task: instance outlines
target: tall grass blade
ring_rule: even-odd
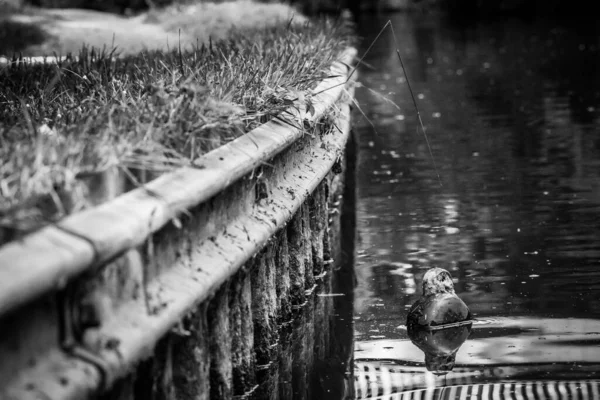
[[[396,53],[397,55],[407,82],[408,87],[416,112],[429,152],[440,186],[443,186],[439,172],[437,167],[435,161],[423,121],[411,86],[409,78],[407,74],[406,69],[403,63],[399,49],[398,40],[390,20],[386,25],[390,24],[389,25],[392,31],[394,42],[396,46]]]

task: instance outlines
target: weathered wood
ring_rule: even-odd
[[[277,304],[276,297],[274,262],[274,258],[275,252],[272,244],[269,244],[260,256],[256,257],[251,273],[252,279],[252,314],[254,322],[254,343],[257,365],[262,366],[267,365],[271,362],[273,353],[273,345],[276,340],[277,331],[276,316],[276,308]]]
[[[126,238],[131,246],[144,231],[146,239],[140,246],[132,247],[81,281],[82,296],[77,298],[76,307],[93,311],[97,325],[85,325],[80,336],[81,344],[104,361],[107,373],[105,382],[114,397],[131,398],[131,372],[137,369],[132,396],[145,399],[206,398],[207,387],[213,397],[228,398],[253,388],[252,374],[243,375],[247,365],[257,364],[248,342],[236,342],[230,333],[238,331],[245,339],[261,331],[255,344],[256,353],[265,364],[272,361],[277,337],[277,315],[289,313],[290,304],[300,305],[306,301],[305,289],[312,289],[313,264],[320,259],[318,245],[312,239],[314,223],[311,227],[310,208],[306,200],[328,173],[345,143],[348,123],[341,120],[342,134],[306,135],[296,144],[268,162],[277,173],[264,175],[268,197],[258,202],[247,189],[255,179],[249,176],[197,207],[189,207],[189,214],[150,235],[158,227],[155,222],[165,218],[164,208],[156,208],[149,226],[134,225],[141,229]],[[41,359],[39,363],[19,371],[21,377],[34,377],[33,382],[12,376],[6,383],[9,393],[24,393],[31,385],[43,389],[47,399],[58,400],[92,397],[99,389],[100,379],[96,368],[59,352],[60,356],[52,360]],[[306,336],[296,336],[294,344],[301,344],[300,359],[304,366],[301,385],[307,385],[314,352],[314,324]],[[240,282],[240,289],[233,289],[231,279],[249,259],[263,249],[263,266],[253,275]],[[102,257],[94,257],[93,248],[98,242],[58,231],[57,237],[65,238],[64,253],[70,254],[69,241],[74,240],[84,256],[89,249],[95,266],[107,263]],[[202,319],[180,323],[184,317],[203,303],[218,289],[206,321]],[[294,280],[289,277],[297,271],[283,259],[300,260],[305,272]],[[58,371],[68,371],[70,384],[56,388]],[[40,353],[53,355],[58,343],[43,343]],[[280,362],[266,370],[274,376],[284,373]],[[130,204],[131,215],[124,217],[132,220],[142,215]],[[210,354],[194,352],[194,346],[207,347]],[[278,392],[279,378],[274,378],[270,392]],[[68,271],[65,281],[71,276],[79,275],[85,269]],[[235,314],[248,316],[237,326]],[[232,353],[239,350],[246,354],[237,359]],[[287,302],[277,298],[281,293],[286,294]],[[292,302],[294,283],[298,297]],[[348,106],[341,106],[344,115],[348,115]],[[204,335],[193,333],[195,325]],[[299,309],[300,314],[313,313],[308,310]],[[181,353],[189,350],[187,357],[180,358]],[[153,192],[154,200],[164,201]],[[147,202],[142,209],[153,202],[143,197]],[[264,289],[261,294],[253,286]],[[285,228],[293,213],[295,217]],[[144,387],[144,381],[153,383]]]
[[[334,175],[331,179],[330,189],[331,187],[330,204],[328,214],[328,239],[326,242],[329,248],[328,254],[329,260],[333,269],[337,269],[340,264],[340,260],[342,256],[342,244],[335,238],[339,238],[341,233],[341,212],[343,205],[342,186],[340,175]]]
[[[306,312],[306,308],[303,308],[303,312],[299,321],[295,321],[294,328],[291,337],[291,344],[292,342],[291,352],[293,361],[292,366],[292,391],[295,398],[307,398],[308,392],[309,380],[308,371],[309,353],[312,353],[312,345],[308,349],[307,347],[306,328],[307,322],[310,319]]]
[[[315,284],[315,278],[313,268],[312,234],[310,220],[310,213],[308,201],[302,204],[300,211],[301,217],[301,234],[300,255],[304,260],[304,279],[305,277],[304,289],[311,292],[314,290]]]
[[[292,316],[290,269],[290,265],[288,245],[287,230],[282,228],[277,237],[275,260],[276,286],[278,303],[277,314],[277,322],[281,324],[290,320]]]
[[[254,342],[253,309],[252,311],[252,290],[251,275],[243,270],[234,276],[230,285],[230,324],[232,343],[233,394],[239,396],[249,392],[256,385]]]
[[[208,303],[202,303],[199,307],[187,316],[182,322],[181,326],[177,327],[172,337],[173,371],[174,400],[208,400],[210,392],[210,365],[209,342],[209,330],[207,317]]]
[[[210,398],[219,399],[231,399],[233,394],[232,383],[232,358],[231,356],[232,346],[230,334],[229,315],[229,285],[225,283],[218,291],[209,304],[208,315],[210,359]]]
[[[71,277],[81,272],[80,265],[89,265],[95,260],[95,251],[91,243],[84,239],[76,237],[54,226],[47,226],[35,234],[29,235],[17,242],[10,242],[0,248],[0,316],[31,300],[45,293],[63,288]]]
[[[304,254],[305,240],[303,236],[304,232],[302,218],[302,212],[298,211],[287,226],[288,249],[289,255],[290,281],[291,286],[290,290],[291,296],[291,302],[293,306],[299,306],[305,302],[305,284],[306,280],[305,275],[305,261],[306,259]]]
[[[18,243],[10,243],[0,248],[0,315],[53,289],[57,283],[67,280],[91,268],[97,263],[112,259],[129,249],[143,244],[150,234],[160,229],[183,211],[209,199],[257,167],[275,156],[304,135],[304,129],[292,127],[300,124],[287,124],[275,119],[243,136],[205,155],[195,162],[196,167],[182,168],[172,173],[165,174],[141,188],[134,190],[100,206],[70,216],[59,222],[60,228],[74,233],[65,240],[59,237],[58,249],[52,245],[58,235],[54,227],[46,228],[31,234]],[[315,88],[313,102],[314,112],[307,113],[305,103],[289,109],[290,118],[313,123],[325,113],[343,93],[345,80],[356,51],[352,49],[344,55],[343,60],[346,64],[336,63],[332,68],[332,77],[325,80]],[[31,273],[33,268],[40,274]],[[62,247],[70,250],[65,252]]]
[[[309,216],[311,235],[311,249],[313,269],[313,273],[316,279],[320,279],[324,271],[324,248],[328,214],[327,213],[327,186],[325,181],[318,186],[318,188],[309,196],[308,203]]]
[[[252,399],[271,400],[278,400],[280,379],[279,370],[279,363],[272,363],[257,371],[258,382],[260,383],[252,394]]]
[[[280,342],[278,350],[278,374],[279,378],[278,393],[280,399],[290,399],[294,398],[293,385],[293,373],[292,375],[294,355],[292,352],[293,345],[292,338],[292,328],[287,327],[281,331],[279,339]]]
[[[327,177],[323,180],[322,184],[325,188],[326,195],[325,200],[327,202],[326,213],[325,217],[326,217],[324,230],[323,245],[323,255],[324,269],[330,270],[332,265],[334,261],[334,255],[333,242],[335,241],[335,237],[333,237],[330,227],[330,214],[332,210],[337,208],[332,203],[330,189],[331,175],[333,174],[330,172]]]

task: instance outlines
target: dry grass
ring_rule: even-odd
[[[145,52],[111,61],[113,53],[82,50],[77,61],[68,61],[58,65],[15,66],[0,70],[0,167],[0,227],[18,232],[29,231],[87,206],[85,177],[115,166],[125,171],[131,168],[161,171],[181,165],[265,122],[290,105],[291,101],[323,79],[331,63],[348,42],[348,34],[328,21],[301,25],[289,24],[260,29],[248,29],[230,32],[226,40],[211,42],[189,51]]]

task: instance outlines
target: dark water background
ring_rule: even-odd
[[[361,67],[357,99],[366,118],[357,110],[354,122],[359,143],[357,198],[357,281],[354,310],[356,344],[366,341],[406,340],[406,332],[398,327],[405,323],[407,308],[419,297],[421,275],[430,267],[447,268],[454,277],[457,294],[468,304],[476,318],[497,322],[492,329],[474,328],[471,340],[510,337],[507,347],[519,349],[513,341],[541,341],[549,331],[556,340],[541,353],[520,353],[519,362],[570,362],[576,369],[583,363],[600,362],[600,228],[600,25],[595,21],[568,21],[508,18],[461,25],[435,15],[395,14],[363,17],[360,22],[361,55],[388,19],[393,22],[403,60],[426,127],[433,159],[422,134],[391,35],[384,34],[364,60],[370,67]],[[507,350],[499,351],[497,361],[489,350],[485,360],[491,363],[508,362]],[[457,364],[468,362],[469,354],[458,353]],[[586,372],[583,378],[597,375]]]

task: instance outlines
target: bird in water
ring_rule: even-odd
[[[455,293],[452,278],[449,272],[441,268],[431,268],[424,274],[422,285],[423,295],[413,305],[409,311],[407,319],[407,328],[409,332],[415,330],[423,329],[430,330],[436,326],[471,320],[472,316],[467,306]]]

